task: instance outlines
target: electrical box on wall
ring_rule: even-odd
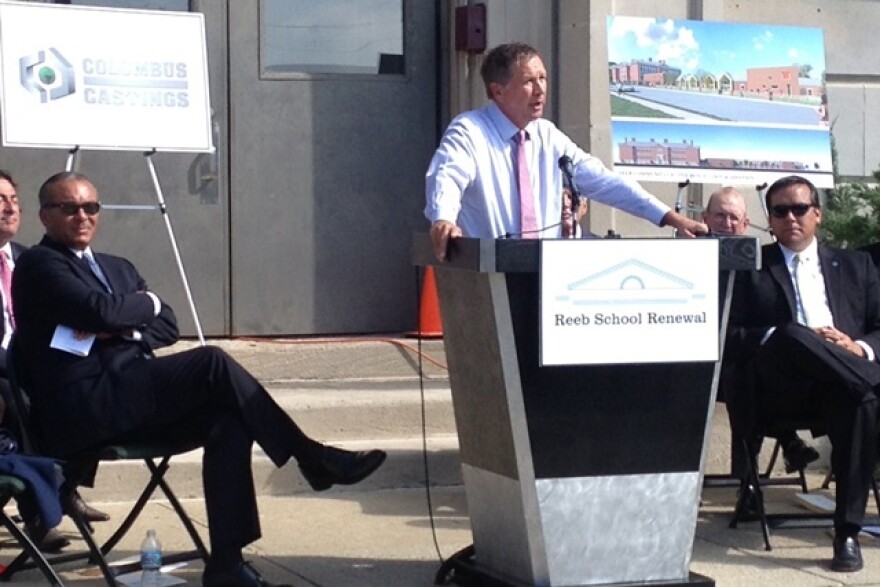
[[[486,48],[486,4],[473,4],[465,6],[460,6],[455,9],[455,50],[464,51],[475,53],[483,52]]]

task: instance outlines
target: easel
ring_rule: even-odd
[[[755,188],[761,207],[764,213],[764,218],[766,218],[769,224],[769,213],[766,204],[765,194],[769,184],[765,182],[762,184],[756,185]],[[765,226],[751,225],[764,232],[770,232],[769,226]]]
[[[200,346],[205,346],[205,340],[199,318],[175,236],[153,159],[157,149],[143,152],[158,201],[158,206],[148,205],[101,205],[106,209],[129,210],[159,210],[163,217],[176,262],[196,329]],[[79,145],[69,149],[65,170],[69,172],[74,171],[77,161],[77,157],[80,150]]]

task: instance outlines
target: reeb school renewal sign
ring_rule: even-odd
[[[714,361],[719,360],[718,241],[713,239],[645,239],[615,240],[546,240],[541,243],[540,299],[541,365],[612,364]]]
[[[2,69],[2,144],[12,146],[129,150],[190,151],[213,151],[203,15],[198,13],[91,8],[29,3],[0,2],[0,65]]]

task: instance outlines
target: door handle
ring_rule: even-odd
[[[219,162],[220,150],[219,146],[220,126],[218,121],[212,119],[212,136],[213,150],[207,154],[207,165],[204,167],[200,176],[201,181],[205,183],[218,180],[219,171]]]

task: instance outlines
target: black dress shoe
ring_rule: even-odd
[[[854,572],[863,569],[863,561],[857,536],[836,535],[833,544],[833,559],[831,565],[832,571],[845,572]]]
[[[210,562],[206,565],[202,580],[203,587],[291,587],[288,585],[278,585],[267,582],[248,562],[240,562],[234,569],[225,571],[217,570],[216,571]]]
[[[740,490],[737,503],[737,520],[745,522],[756,521],[760,519],[758,497],[756,490],[751,486],[747,486],[744,491]]]
[[[64,512],[69,515],[73,512],[78,513],[81,518],[87,522],[103,522],[111,520],[109,515],[90,506],[84,501],[77,491],[74,491],[62,499],[62,508]]]
[[[792,473],[803,469],[812,462],[818,459],[820,455],[816,449],[806,443],[799,437],[783,446],[783,457],[785,472]]]
[[[45,530],[39,521],[31,522],[25,524],[25,532],[32,542],[37,546],[40,551],[47,553],[58,553],[71,542],[56,528]]]
[[[304,477],[315,492],[328,489],[334,484],[351,485],[363,480],[376,470],[385,461],[386,455],[385,451],[377,450],[352,452],[330,446],[325,446],[320,462],[299,465]]]

